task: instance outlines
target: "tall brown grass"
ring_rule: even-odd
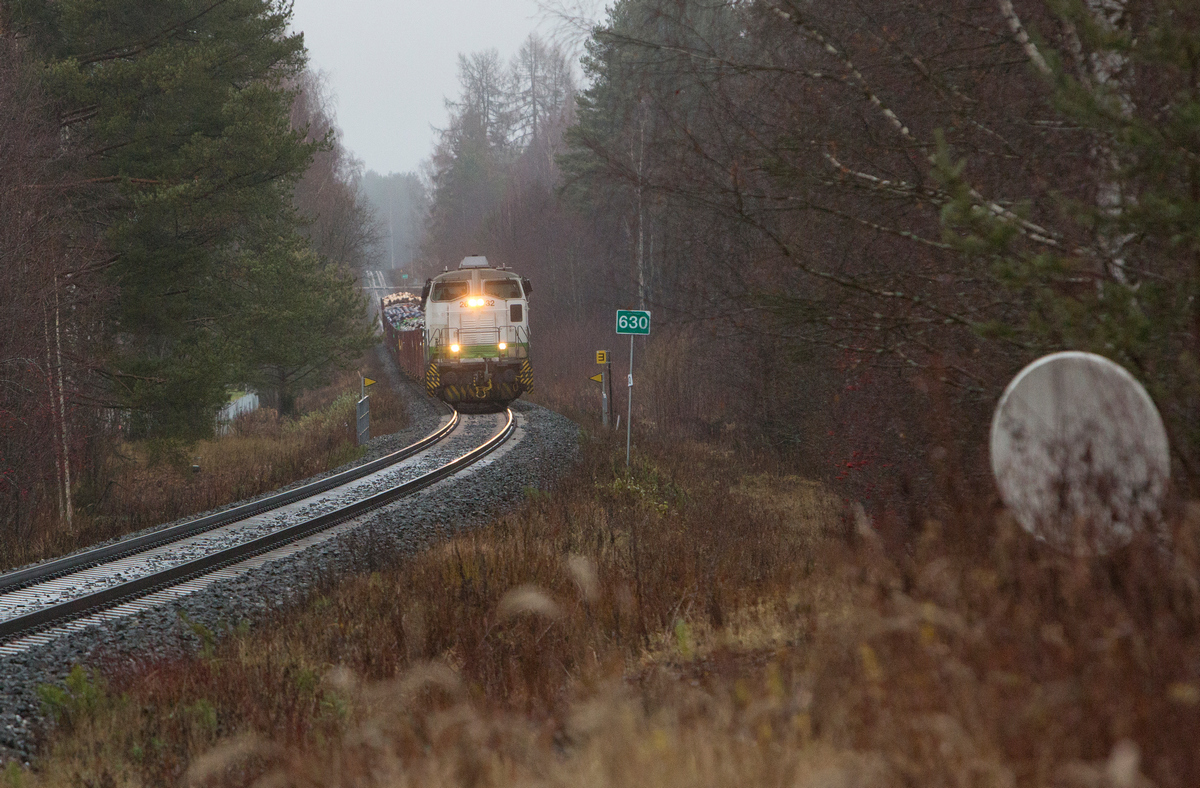
[[[371,573],[318,591],[304,607],[248,631],[233,628],[194,659],[131,666],[124,661],[54,702],[62,723],[48,741],[35,783],[283,785],[978,786],[1194,786],[1200,783],[1200,510],[1178,513],[1170,551],[1145,541],[1107,559],[1051,556],[1003,516],[925,524],[923,536],[900,551],[885,546],[860,510],[845,511],[818,486],[696,443],[645,443],[632,472],[624,472],[623,443],[601,436],[588,442],[580,465],[553,494],[532,493],[521,509],[478,531],[461,534]]]
[[[358,372],[347,372],[322,388],[307,393],[298,401],[298,417],[282,419],[276,411],[264,408],[237,418],[226,435],[192,444],[164,441],[116,442],[84,487],[76,491],[76,516],[71,528],[57,520],[45,521],[32,541],[0,545],[0,570],[63,554],[90,544],[250,498],[341,465],[361,456],[355,433],[355,404],[359,395]],[[407,412],[401,396],[383,383],[372,388],[372,434],[387,434],[407,426]],[[387,380],[375,367],[371,369],[376,379]]]

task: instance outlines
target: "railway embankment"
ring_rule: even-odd
[[[107,668],[117,664],[152,664],[182,659],[204,648],[208,635],[258,623],[304,598],[314,586],[351,573],[366,571],[390,555],[416,550],[430,539],[481,520],[519,501],[526,491],[546,488],[572,461],[577,448],[577,430],[569,421],[544,409],[522,403],[515,407],[516,432],[512,439],[484,461],[398,503],[340,526],[337,535],[320,543],[180,597],[176,602],[127,616],[0,657],[0,680],[7,701],[0,713],[0,750],[7,759],[26,760],[32,756],[37,732],[46,723],[44,702],[38,691],[62,681],[76,665]],[[410,425],[396,434],[375,438],[354,466],[391,453],[419,439],[446,417],[443,409],[410,390]],[[419,476],[439,464],[438,455],[457,456],[490,433],[493,419],[477,418],[443,442],[403,465],[397,473],[404,478]],[[394,378],[392,385],[407,386],[405,380]],[[375,486],[396,483],[383,478]],[[302,516],[313,515],[309,504]]]

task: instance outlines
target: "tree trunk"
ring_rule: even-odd
[[[645,99],[639,107],[639,136],[636,163],[637,180],[636,189],[637,219],[636,271],[638,287],[638,299],[639,309],[645,310],[647,298],[645,248],[644,172],[645,158]]]
[[[61,312],[56,275],[54,282],[55,314],[55,336],[57,363],[58,411],[62,453],[63,496],[65,503],[66,522],[69,529],[73,524],[73,505],[71,497],[72,484],[71,480],[69,431],[65,405],[64,380],[62,346]]]
[[[290,416],[294,414],[295,406],[295,397],[289,389],[287,382],[287,372],[281,367],[278,372],[278,399],[280,416]]]
[[[1123,162],[1108,139],[1101,135],[1096,141],[1091,153],[1099,176],[1096,201],[1099,211],[1107,223],[1100,228],[1097,240],[1107,278],[1123,285],[1133,284],[1128,269],[1127,248],[1134,235],[1120,231],[1119,225],[1128,204],[1134,197],[1126,193],[1122,177]],[[1123,118],[1131,118],[1134,107],[1132,95],[1133,69],[1129,56],[1112,48],[1085,54],[1080,46],[1077,52],[1079,65],[1092,89],[1098,91],[1109,90],[1117,97]],[[1127,5],[1129,0],[1085,0],[1096,25],[1106,33],[1119,32],[1128,34],[1131,30]]]
[[[68,518],[66,507],[66,501],[69,495],[63,473],[63,459],[58,452],[61,445],[57,420],[54,417],[56,401],[54,365],[53,364],[53,349],[49,327],[49,317],[46,309],[43,305],[43,324],[45,344],[46,365],[45,370],[45,380],[47,391],[48,411],[51,416],[50,421],[55,426],[54,435],[50,437],[54,444],[55,464],[60,522],[66,522]]]

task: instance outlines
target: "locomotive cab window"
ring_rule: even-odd
[[[445,302],[457,300],[468,295],[470,291],[470,283],[467,281],[445,281],[434,284],[432,291],[432,300],[436,302]]]
[[[518,299],[522,297],[521,289],[519,284],[516,280],[510,279],[504,279],[500,280],[489,280],[483,282],[483,290],[484,294],[500,299]]]

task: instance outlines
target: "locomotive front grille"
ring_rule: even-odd
[[[488,329],[495,330],[496,326],[496,315],[491,312],[463,312],[460,316],[460,326],[462,330]]]
[[[460,343],[467,346],[480,345],[496,345],[499,341],[499,331],[495,328],[483,328],[469,329],[464,327],[459,333]]]
[[[496,345],[500,340],[495,314],[490,312],[465,312],[460,315],[459,341],[464,346],[487,345]]]

